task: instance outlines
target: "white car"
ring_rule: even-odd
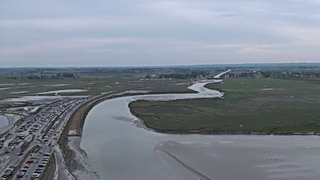
[[[40,178],[40,174],[38,173],[33,173],[31,178],[34,179]]]

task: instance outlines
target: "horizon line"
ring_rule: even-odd
[[[112,65],[108,66],[104,65],[98,66],[100,65],[89,66],[91,65],[75,66],[10,66],[0,67],[0,69],[20,68],[140,68],[147,67],[145,68],[158,67],[179,67],[198,66],[215,66],[242,65],[287,65],[312,64],[319,64],[320,66],[320,62],[273,62],[267,62],[261,63],[258,62],[254,63],[224,63],[218,64],[220,63],[214,64],[189,64],[185,65],[179,64],[175,64],[169,65],[171,64],[165,65]]]

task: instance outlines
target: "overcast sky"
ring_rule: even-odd
[[[101,66],[154,65],[200,64],[270,62],[320,62],[320,0],[26,0],[0,0],[0,67],[11,66]]]

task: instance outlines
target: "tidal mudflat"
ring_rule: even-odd
[[[80,89],[63,89],[65,90],[61,90],[51,91],[38,93],[39,95],[52,94],[67,93],[81,92],[85,92],[88,90]]]
[[[175,95],[152,95],[124,97],[108,100],[94,107],[88,114],[84,127],[81,146],[86,152],[90,163],[97,172],[101,179],[216,179],[220,180],[241,179],[239,180],[256,179],[264,180],[273,179],[297,179],[314,180],[320,178],[320,172],[317,170],[320,165],[320,137],[316,136],[258,136],[252,135],[248,136],[240,135],[185,135],[163,134],[154,132],[137,126],[141,126],[140,121],[129,112],[128,104],[134,100],[141,99],[154,99],[161,100],[160,96],[165,100],[177,98]],[[209,97],[210,95],[203,93],[206,89],[203,84],[194,85],[203,92],[196,95],[202,95]],[[189,98],[195,96],[190,94],[184,94],[185,98]]]

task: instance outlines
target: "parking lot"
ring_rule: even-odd
[[[23,118],[10,130],[0,137],[0,174],[2,179],[39,179],[43,173],[50,159],[55,153],[52,147],[56,145],[67,119],[66,117],[80,104],[86,99],[83,98],[73,98],[75,99],[60,100],[43,107],[35,114]]]

